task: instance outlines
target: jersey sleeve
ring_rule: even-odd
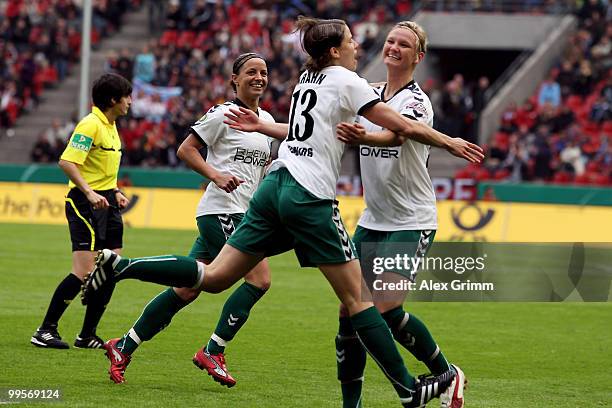
[[[340,96],[342,107],[347,110],[361,115],[366,109],[380,102],[380,98],[373,88],[368,84],[366,80],[354,73],[350,73],[353,75],[347,76],[346,81],[343,88],[340,92]]]
[[[410,93],[403,102],[400,113],[408,118],[422,122],[431,126],[433,125],[433,110],[426,95],[417,95],[414,93]]]
[[[99,133],[95,121],[85,120],[80,122],[77,125],[63,153],[60,158],[67,161],[75,163],[80,165],[84,163],[91,149],[97,141],[99,145]]]
[[[219,105],[212,108],[193,125],[192,125],[191,130],[200,140],[204,144],[208,146],[213,146],[225,130],[227,126],[223,123],[224,119],[224,114],[223,105]]]

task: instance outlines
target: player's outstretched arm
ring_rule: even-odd
[[[220,172],[205,161],[199,151],[203,146],[199,139],[191,132],[179,147],[177,151],[177,156],[183,161],[193,170],[215,183],[219,188],[228,193],[230,193],[238,187],[244,180],[230,174]]]
[[[452,154],[471,162],[477,163],[481,161],[484,157],[482,148],[476,145],[459,138],[452,138],[447,135],[437,131],[423,123],[409,119],[401,115],[383,103],[377,103],[364,112],[362,115],[372,122],[389,130],[397,134],[402,141],[409,139],[415,140],[421,143],[438,147],[443,148]]]
[[[400,146],[403,142],[402,140],[396,133],[386,130],[379,132],[367,132],[363,126],[357,123],[352,123],[342,122],[337,125],[337,138],[346,144],[353,145],[383,146]]]
[[[230,112],[225,113],[226,120],[223,122],[232,128],[237,130],[249,132],[258,132],[282,141],[285,139],[288,133],[288,124],[284,123],[279,123],[264,121],[260,120],[257,114],[251,110],[240,106],[238,109],[230,108]]]

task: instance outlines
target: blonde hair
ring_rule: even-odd
[[[417,37],[418,47],[418,51],[426,53],[427,51],[428,42],[427,35],[425,31],[422,26],[415,22],[411,21],[401,21],[394,26],[394,28],[402,28],[407,29],[413,32]]]

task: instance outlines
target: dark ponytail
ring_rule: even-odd
[[[329,65],[331,61],[331,55],[329,51],[333,47],[337,47],[341,46],[347,27],[345,21],[338,19],[328,20],[299,16],[296,25],[296,31],[300,31],[302,48],[308,53],[309,57],[305,65],[305,68],[312,71],[319,71]]]

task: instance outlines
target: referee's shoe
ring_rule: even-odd
[[[64,349],[68,349],[69,347],[68,343],[64,342],[61,338],[57,330],[57,325],[52,325],[44,328],[40,326],[31,338],[31,343],[38,347],[49,348]]]

